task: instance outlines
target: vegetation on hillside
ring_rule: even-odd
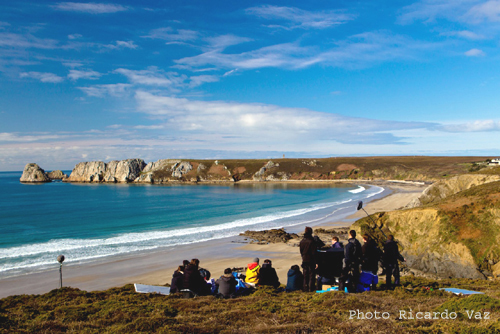
[[[71,288],[55,290],[43,295],[32,295],[12,296],[0,300],[0,333],[54,333],[67,332],[90,333],[312,333],[351,333],[355,332],[374,333],[496,333],[500,331],[500,282],[478,281],[461,279],[436,281],[412,278],[405,278],[401,286],[392,291],[375,291],[356,294],[347,294],[342,292],[314,293],[295,292],[291,293],[278,292],[271,288],[260,288],[250,296],[224,300],[213,297],[200,297],[192,299],[183,299],[177,295],[167,296],[135,293],[132,285],[100,292],[87,292]],[[450,286],[482,291],[484,295],[461,297],[438,290]],[[439,312],[439,319],[409,319],[411,311],[416,318],[416,312]],[[379,318],[384,311],[386,319],[370,320],[357,318],[358,312],[365,314],[377,312]],[[441,314],[457,312],[457,319],[442,319]],[[476,312],[484,318],[488,311],[490,319],[477,319]],[[471,320],[465,311],[475,312]],[[400,311],[406,312],[406,319],[400,315]]]
[[[190,171],[184,174],[180,178],[172,176],[172,166],[166,165],[162,169],[154,170],[153,175],[154,182],[158,183],[172,181],[216,181],[225,181],[260,180],[275,181],[328,180],[383,180],[387,179],[402,180],[434,181],[466,173],[472,170],[478,170],[485,167],[486,157],[437,157],[415,156],[390,157],[348,157],[313,159],[277,159],[265,160],[261,159],[241,160],[182,160],[190,163],[192,167]]]

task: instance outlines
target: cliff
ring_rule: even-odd
[[[128,160],[116,161],[112,161],[107,164],[101,161],[85,162],[78,163],[73,170],[69,177],[63,180],[67,182],[132,182],[137,178],[145,166],[143,159],[126,159]]]
[[[66,182],[126,182],[149,183],[184,182],[203,182],[276,181],[307,181],[352,180],[392,180],[421,181],[431,183],[467,173],[471,170],[482,168],[487,164],[479,162],[488,158],[470,157],[414,157],[360,157],[338,158],[309,159],[235,160],[197,160],[163,159],[146,164],[142,159],[130,159],[119,161],[111,161],[107,163],[102,161],[82,162],[76,165]]]
[[[386,239],[380,231],[380,227],[386,235],[393,234],[400,244],[401,251],[410,267],[442,277],[474,278],[495,277],[500,276],[500,183],[498,175],[463,175],[463,176],[434,184],[422,197],[421,201],[426,204],[414,208],[374,214],[375,225],[368,217],[356,222],[353,226],[360,233],[368,233],[374,236],[381,246]]]
[[[353,158],[296,159],[250,160],[197,160],[163,159],[145,164],[141,159],[131,159],[106,163],[100,161],[79,163],[68,178],[67,182],[126,182],[149,183],[184,182],[218,182],[263,181],[362,180],[415,180],[433,182],[456,175],[467,173],[482,158],[474,157],[373,157],[363,158],[355,157]]]
[[[41,167],[34,163],[28,163],[25,167],[23,171],[23,173],[20,179],[20,182],[27,183],[36,183],[51,182],[51,180],[47,174]]]

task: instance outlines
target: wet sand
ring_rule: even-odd
[[[261,245],[244,243],[244,237],[232,237],[223,239],[167,248],[155,251],[135,253],[123,256],[110,258],[91,263],[69,264],[63,266],[63,285],[77,288],[88,291],[101,290],[133,283],[138,283],[154,285],[164,285],[170,282],[173,272],[184,259],[200,258],[200,266],[209,270],[214,278],[220,277],[226,267],[244,267],[255,257],[259,257],[262,261],[267,258],[271,259],[280,279],[281,283],[286,284],[286,274],[292,265],[301,263],[300,255],[297,247],[286,244],[273,244]],[[59,266],[56,262],[53,270],[13,277],[0,280],[0,299],[10,295],[27,294],[42,294],[59,287]],[[420,185],[385,182],[377,185],[393,191],[387,196],[371,201],[365,205],[365,210],[370,214],[381,211],[389,211],[401,208],[420,195],[426,186]],[[366,215],[362,210],[357,212],[354,205],[346,219],[322,223],[321,227],[331,228],[338,227],[348,227],[357,219]],[[288,230],[300,230],[304,228],[299,226]]]

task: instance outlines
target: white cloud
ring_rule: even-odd
[[[426,22],[432,22],[439,18],[445,18],[449,20],[456,21],[462,20],[464,15],[473,5],[477,4],[479,0],[421,0],[403,8],[401,14],[398,18],[398,22],[404,24],[412,23],[417,20],[422,20]]]
[[[114,71],[126,76],[131,83],[136,84],[144,85],[163,86],[180,86],[187,77],[181,75],[181,76],[174,72],[169,72],[167,73],[161,70],[156,67],[150,67],[145,70],[131,70],[123,68],[120,68]]]
[[[480,34],[475,33],[471,31],[465,30],[461,30],[463,31],[454,31],[443,33],[440,35],[451,36],[456,36],[471,40],[480,40],[485,39],[485,36]]]
[[[235,69],[228,71],[223,74],[223,77],[229,76],[234,74],[237,73],[238,69]]]
[[[89,96],[96,97],[103,97],[109,95],[114,97],[118,97],[122,96],[127,93],[128,89],[132,86],[129,84],[125,84],[120,83],[116,84],[107,84],[97,85],[86,87],[77,87]]]
[[[50,140],[65,138],[65,136],[53,134],[43,133],[35,133],[27,135],[18,133],[0,133],[0,142],[39,142],[43,141]]]
[[[22,35],[20,34],[1,32],[0,35],[0,47],[4,47],[23,48],[23,49],[27,48],[50,49],[56,49],[58,46],[58,41],[51,39],[41,39],[29,34]]]
[[[101,73],[91,70],[76,70],[72,69],[71,71],[70,69],[68,76],[71,80],[86,79],[94,80],[99,79],[102,75]]]
[[[64,78],[52,73],[38,72],[24,72],[20,73],[20,78],[32,78],[40,81],[46,83],[59,83],[65,80],[64,79]]]
[[[67,67],[73,68],[82,67],[83,65],[83,63],[77,62],[64,62],[63,65]]]
[[[196,87],[201,85],[205,83],[215,82],[219,81],[219,78],[217,76],[211,75],[201,75],[197,76],[192,76],[189,78],[190,80],[189,86],[192,87]]]
[[[211,50],[196,56],[183,58],[176,61],[177,67],[191,69],[210,65],[225,68],[253,69],[269,67],[289,68],[293,69],[309,67],[315,64],[324,64],[329,66],[355,68],[364,67],[380,62],[404,59],[417,59],[430,50],[435,50],[441,44],[416,41],[404,36],[394,35],[384,31],[378,32],[369,32],[352,36],[337,43],[329,49],[321,51],[316,47],[306,46],[301,46],[296,43],[288,43],[269,46],[258,49],[237,54],[225,53],[221,50]]]
[[[176,31],[170,27],[166,27],[162,28],[151,30],[149,34],[145,36],[142,36],[143,38],[160,39],[172,42],[175,41],[190,41],[194,40],[198,38],[198,33],[192,30],[180,29]]]
[[[153,130],[163,129],[166,127],[163,125],[147,125],[149,126],[143,125],[138,125],[133,127],[136,129],[140,129]]]
[[[465,52],[464,54],[469,57],[476,57],[485,56],[485,54],[482,50],[473,48],[475,49],[471,49]]]
[[[353,19],[353,15],[347,14],[340,11],[332,11],[312,12],[293,7],[282,7],[270,5],[264,5],[262,6],[249,8],[245,11],[249,14],[255,15],[264,19],[273,20],[281,20],[289,22],[288,28],[309,28],[322,29],[341,24]]]
[[[500,131],[500,121],[490,120],[478,120],[474,121],[460,124],[446,124],[438,127],[439,130],[447,132],[455,132],[459,133],[466,132],[485,132]]]
[[[104,48],[111,49],[122,49],[126,48],[131,49],[136,49],[138,46],[132,41],[116,41],[115,44],[98,45],[101,46]]]
[[[212,37],[205,38],[205,40],[209,43],[209,47],[212,49],[224,49],[228,47],[229,46],[236,45],[247,42],[252,41],[252,39],[244,37],[237,36],[232,34],[226,34],[228,35],[223,35]]]
[[[58,10],[65,11],[80,12],[94,14],[99,14],[114,13],[128,10],[128,8],[121,5],[112,4],[94,3],[87,3],[65,2],[60,2],[52,7]]]
[[[492,22],[500,22],[500,0],[491,0],[484,3],[480,3],[474,6],[467,12],[465,16],[472,19],[475,22],[489,21]]]
[[[72,40],[82,38],[80,37],[84,37],[80,34],[70,34],[69,36],[68,34],[68,39]]]
[[[180,98],[157,95],[143,91],[136,91],[137,110],[158,119],[163,120],[162,126],[167,130],[179,133],[193,133],[201,136],[214,135],[220,139],[230,136],[232,141],[243,142],[257,142],[262,143],[272,140],[277,145],[282,144],[286,141],[291,140],[295,143],[303,141],[331,141],[355,143],[374,144],[401,143],[403,138],[396,138],[388,132],[395,130],[433,128],[435,124],[427,123],[401,122],[383,121],[350,117],[298,108],[285,108],[272,105],[214,101],[197,101]]]

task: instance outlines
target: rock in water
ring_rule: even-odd
[[[30,183],[34,183],[51,182],[51,180],[47,175],[44,170],[34,163],[28,163],[25,167],[22,175],[20,179],[21,182]]]
[[[73,170],[71,174],[65,181],[72,182],[98,182],[103,180],[104,174],[106,170],[106,164],[101,161],[93,161],[91,162],[81,162],[76,165]]]
[[[48,173],[47,174],[48,177],[52,180],[61,180],[66,178],[69,177],[60,170],[55,170]]]

